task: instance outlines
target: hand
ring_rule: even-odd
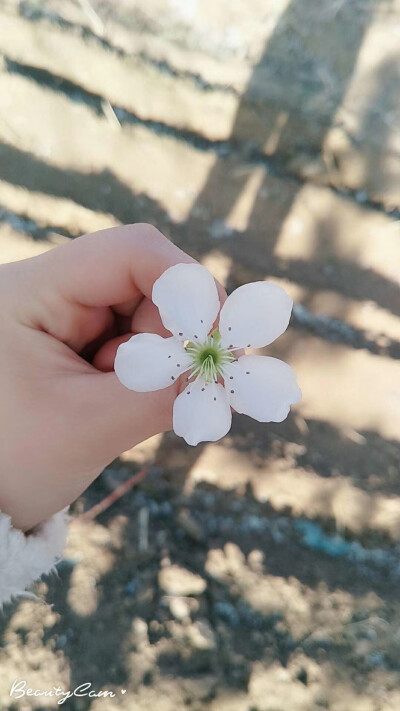
[[[136,332],[151,332],[167,336],[156,309],[150,299],[154,281],[169,267],[177,263],[194,261],[149,225],[139,224],[102,231],[82,237],[38,257],[0,266],[0,469],[0,510],[10,515],[15,526],[24,530],[30,529],[75,500],[106,466],[123,451],[156,434],[172,428],[172,408],[180,381],[166,389],[150,393],[133,393],[122,386],[112,370],[117,346]],[[219,287],[220,298],[224,299],[223,289]]]

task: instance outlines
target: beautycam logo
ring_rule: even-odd
[[[114,698],[120,694],[124,695],[127,689],[122,689],[117,693],[110,690],[104,690],[97,692],[92,689],[92,684],[89,682],[81,684],[73,690],[64,691],[60,686],[55,686],[46,690],[30,688],[25,680],[21,680],[15,679],[10,690],[9,697],[16,699],[20,699],[25,697],[48,698],[58,698],[57,704],[62,705],[69,699],[73,697],[106,698]]]

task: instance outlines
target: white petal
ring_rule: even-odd
[[[249,355],[240,357],[237,361],[224,368],[227,375],[225,383],[232,407],[238,412],[249,416],[261,422],[282,422],[287,416],[291,405],[301,401],[301,392],[297,384],[295,373],[289,365],[278,359],[265,356]]]
[[[289,323],[293,302],[291,298],[284,289],[274,283],[266,282],[253,282],[242,286],[235,290],[227,299],[221,310],[219,328],[224,345],[244,348],[248,347],[257,348],[265,346],[272,342],[285,331]]]
[[[193,446],[203,441],[216,441],[225,436],[230,429],[232,416],[228,397],[224,387],[220,384],[213,383],[206,385],[203,380],[199,379],[188,385],[175,401],[173,411],[173,429],[177,435],[183,437],[188,444]]]
[[[162,389],[169,386],[184,372],[190,367],[191,360],[179,340],[173,337],[165,338],[155,334],[138,334],[133,336],[126,342],[120,345],[117,350],[114,367],[117,376],[121,383],[128,388],[140,392],[148,392]]]
[[[198,264],[181,264],[168,268],[153,285],[152,300],[159,310],[163,325],[176,336],[182,339],[197,342],[203,341],[210,331],[220,309],[219,297],[214,279],[209,271],[204,267]]]

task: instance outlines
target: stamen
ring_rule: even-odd
[[[190,376],[202,379],[205,385],[212,383],[218,384],[219,376],[225,379],[224,368],[232,362],[236,358],[226,347],[221,344],[221,339],[217,328],[213,333],[209,334],[203,341],[195,343],[189,341],[186,346],[186,352],[190,356],[192,363]],[[198,339],[198,335],[194,334],[194,339]]]

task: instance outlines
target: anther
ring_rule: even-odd
[[[233,376],[229,376],[230,379],[233,379]]]
[[[190,391],[187,391],[188,396],[190,393]]]
[[[200,389],[203,391],[206,389],[204,387]]]
[[[246,374],[250,374],[250,371],[246,371]]]
[[[228,347],[229,349],[232,348],[233,348],[233,344],[230,344]]]
[[[216,401],[216,397],[214,397],[214,401]]]
[[[201,322],[203,325],[203,320],[201,318]]]
[[[251,344],[249,344],[245,347],[250,348],[251,346]]]
[[[193,338],[198,339],[198,336],[196,335],[193,336],[195,337]]]
[[[180,367],[180,365],[181,364],[177,363],[177,367]]]
[[[175,380],[175,377],[173,376],[170,377],[172,378],[170,379]]]
[[[168,359],[171,358],[171,355],[168,355]]]
[[[179,336],[183,336],[183,332],[179,332]]]
[[[233,394],[234,392],[234,390],[229,391]]]
[[[228,331],[231,331],[232,330],[230,325],[228,328]]]

